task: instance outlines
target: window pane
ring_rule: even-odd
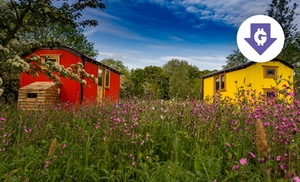
[[[267,91],[267,96],[268,98],[272,98],[276,97],[276,95],[274,91],[269,91],[268,93]]]
[[[220,88],[220,84],[219,86],[220,82],[220,78],[218,77],[216,78],[215,79],[215,87],[217,92]]]
[[[102,86],[102,69],[98,69],[98,86]]]
[[[225,76],[223,75],[221,75],[221,89],[225,89]]]
[[[110,85],[109,80],[110,82],[110,71],[108,70],[106,70],[106,73],[105,80],[106,78],[105,82],[105,86],[109,87]]]
[[[57,59],[53,58],[48,58],[47,61],[56,62],[57,62]]]
[[[267,69],[266,71],[266,75],[275,75],[275,69]]]

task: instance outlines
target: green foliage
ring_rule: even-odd
[[[130,73],[129,74],[129,70],[128,67],[124,65],[122,61],[118,60],[115,60],[111,58],[107,58],[102,60],[101,59],[101,63],[102,63],[115,69],[121,72],[123,76],[124,75],[126,77],[128,77]]]
[[[226,57],[227,61],[226,60],[226,65],[222,66],[223,68],[223,69],[231,67],[237,66],[241,64],[245,63],[249,60],[238,50],[240,49],[238,49],[233,51],[235,52]]]
[[[169,97],[169,76],[165,73],[164,73],[162,68],[161,67],[153,66],[148,66],[143,69],[143,70],[145,77],[145,85],[144,83],[145,94],[148,98],[157,99],[168,99]]]
[[[143,71],[143,69],[138,68],[136,69],[131,70],[130,77],[131,82],[132,80],[133,86],[131,89],[133,95],[131,96],[143,96],[144,94],[144,89],[143,84],[145,83],[145,79]]]
[[[0,42],[3,47],[7,47],[9,43],[16,38],[18,33],[22,30],[30,32],[32,27],[38,27],[42,26],[46,23],[54,24],[59,23],[65,26],[71,26],[75,27],[80,26],[96,26],[98,22],[95,20],[91,20],[89,19],[80,21],[82,11],[87,8],[91,8],[95,9],[98,8],[102,9],[106,6],[99,0],[94,1],[90,0],[84,1],[76,1],[72,4],[66,1],[64,1],[60,7],[53,5],[51,0],[39,1],[35,1],[21,0],[19,1],[7,1],[3,4],[1,4],[1,16],[0,27],[6,27],[1,29],[1,37]]]
[[[281,26],[284,32],[285,38],[288,40],[285,42],[289,42],[294,36],[294,34],[297,30],[297,28],[295,24],[293,24],[296,14],[297,15],[295,11],[298,5],[297,3],[292,3],[290,6],[291,0],[272,0],[270,4],[269,5],[269,9],[266,10],[268,16],[269,16],[275,19]]]
[[[35,27],[31,27],[31,31],[29,32],[25,30],[21,30],[18,34],[17,36],[19,41],[24,42],[45,42],[49,41],[58,42],[63,46],[67,46],[79,51],[89,57],[94,58],[98,55],[98,51],[94,49],[94,43],[88,41],[86,37],[83,33],[83,29],[82,29],[78,27],[67,26],[63,26],[63,27],[56,23],[52,24],[47,24],[47,23],[43,26]]]
[[[122,62],[118,60],[109,59],[105,59],[101,62],[125,73],[121,76],[121,98],[130,98],[135,97],[153,99],[155,99],[185,98],[190,97],[198,99],[202,99],[202,77],[213,71],[207,70],[199,71],[199,69],[195,66],[190,65],[187,61],[182,61],[174,59],[170,61],[162,67],[154,66],[147,66],[143,69],[139,68],[128,71],[128,68],[124,66]]]
[[[297,27],[293,22],[298,14],[295,11],[298,5],[297,3],[291,3],[291,0],[272,0],[272,1],[269,5],[269,9],[266,11],[268,15],[272,17],[279,22],[279,23],[283,29],[285,36],[285,43],[284,47],[282,51],[277,57],[293,65],[295,74],[294,76],[295,84],[295,89],[296,95],[300,95],[298,93],[300,89],[300,81],[299,83],[300,75],[300,33],[298,30],[297,32]]]
[[[182,61],[175,59],[173,59],[163,66],[163,71],[167,74],[168,74],[170,78],[169,83],[169,94],[170,98],[185,98],[190,97],[199,99],[202,98],[202,76],[203,76],[209,72],[208,70],[201,71],[195,66],[190,65],[187,61]]]

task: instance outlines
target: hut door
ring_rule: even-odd
[[[104,89],[103,85],[103,81],[104,75],[103,77],[104,71],[103,69],[99,67],[98,70],[98,79],[97,94],[97,101],[100,102],[101,102],[103,98],[104,92],[103,87]]]

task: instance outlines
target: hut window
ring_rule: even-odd
[[[98,69],[98,86],[102,86],[102,81],[103,83],[102,77],[103,79],[102,75],[103,73],[102,69]]]
[[[60,64],[60,56],[62,55],[58,54],[51,54],[47,55],[40,55],[41,57],[41,63],[50,62],[52,62]],[[43,66],[41,67],[44,69],[47,67]]]
[[[225,89],[225,75],[221,75],[221,89]]]
[[[222,75],[218,75],[214,77],[215,81],[214,85],[215,89],[215,92],[221,91],[225,91],[225,74],[220,74]]]
[[[110,87],[110,71],[109,70],[105,70],[105,87]]]
[[[277,72],[278,67],[276,66],[263,66],[264,70],[263,68],[264,72],[264,78],[276,78],[278,73]]]
[[[220,79],[221,78],[217,77],[215,79],[215,85],[216,91],[219,91],[220,89],[220,85],[219,87],[220,83]]]
[[[266,98],[266,99],[275,98],[276,98],[276,90],[271,88],[267,88],[269,89],[264,89],[264,94]]]
[[[37,98],[37,93],[27,93],[27,98]]]

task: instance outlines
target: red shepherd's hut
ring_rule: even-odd
[[[120,72],[104,64],[86,56],[78,51],[68,47],[63,46],[58,48],[41,48],[32,52],[32,53],[26,55],[26,57],[34,54],[42,57],[46,55],[49,59],[49,61],[55,61],[65,67],[68,67],[73,64],[82,63],[86,72],[94,75],[98,75],[98,83],[94,83],[92,79],[87,78],[85,86],[81,86],[79,82],[72,80],[69,78],[61,78],[61,84],[59,87],[60,102],[83,103],[102,101],[104,99],[115,101],[119,99],[120,89]],[[35,82],[45,83],[46,82],[54,82],[45,75],[40,74],[40,73],[36,76],[30,75],[25,73],[21,73],[20,78],[20,91],[24,87],[34,83],[37,85]],[[27,94],[29,99],[33,100],[38,98],[38,94],[31,94],[33,93]],[[25,97],[19,98],[19,102],[25,102],[27,98],[25,93]]]

